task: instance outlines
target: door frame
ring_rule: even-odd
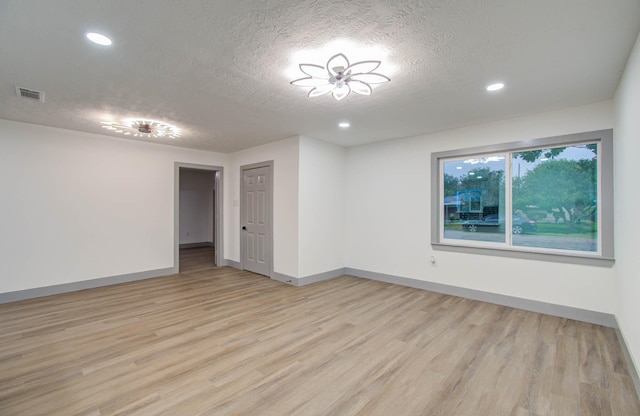
[[[219,166],[196,164],[191,163],[175,162],[174,165],[174,265],[173,269],[175,274],[179,273],[179,257],[180,225],[179,221],[180,193],[180,168],[193,169],[212,172],[214,175],[215,190],[214,194],[215,198],[214,203],[214,235],[213,237],[215,249],[215,262],[217,266],[224,266],[223,237],[223,167]]]
[[[246,221],[246,217],[244,208],[246,203],[245,193],[244,176],[245,170],[249,170],[264,167],[268,168],[269,173],[268,196],[268,213],[267,217],[269,234],[268,241],[269,246],[267,252],[267,259],[269,263],[268,272],[268,277],[273,279],[273,272],[274,268],[273,259],[273,213],[274,165],[274,160],[266,161],[240,166],[240,222],[239,226],[240,240],[240,268],[244,270],[245,249],[244,238],[244,233],[242,228]]]

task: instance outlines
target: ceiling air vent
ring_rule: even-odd
[[[44,92],[32,89],[25,88],[17,86],[15,87],[17,96],[22,98],[44,102]]]

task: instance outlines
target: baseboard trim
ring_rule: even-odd
[[[615,329],[618,340],[625,359],[627,363],[627,367],[629,368],[630,376],[632,380],[638,397],[640,398],[640,377],[639,372],[631,355],[627,343],[626,339],[620,328],[621,328],[616,317],[616,322],[617,326]]]
[[[211,242],[198,242],[196,243],[189,243],[179,244],[179,248],[193,248],[208,247],[212,247],[215,245]]]
[[[287,284],[294,286],[300,286],[299,282],[299,278],[294,277],[283,274],[277,272],[273,272],[270,279],[274,280]]]
[[[295,286],[299,287],[315,283],[332,279],[341,276],[345,275],[345,269],[343,268],[338,269],[298,278],[290,276],[276,272],[273,273],[271,279]]]
[[[271,275],[271,279],[296,286],[302,286],[332,279],[343,275],[347,275],[420,289],[526,310],[606,326],[616,329],[621,344],[628,360],[631,360],[623,335],[620,331],[616,317],[610,314],[543,302],[448,285],[347,267],[298,278],[275,272]],[[120,275],[31,289],[0,293],[0,304],[63,293],[112,285],[174,274],[176,270],[172,267]],[[223,265],[240,269],[241,265],[236,261],[225,259]],[[640,379],[636,370],[633,376],[635,384],[640,396]],[[634,370],[636,366],[630,365]]]
[[[223,262],[223,264],[219,266],[227,266],[232,267],[238,269],[242,269],[241,266],[240,262],[235,261],[228,259],[224,259]]]
[[[345,275],[345,268],[337,269],[325,272],[307,276],[299,278],[300,286],[302,286],[328,280],[339,277]]]
[[[446,294],[510,307],[570,319],[586,322],[613,328],[617,328],[617,323],[614,315],[605,313],[526,299],[465,288],[420,280],[351,268],[345,268],[345,274],[368,279]]]
[[[4,293],[0,293],[0,304],[65,293],[130,282],[174,274],[176,270],[173,267],[169,268],[159,269],[120,275],[107,277],[63,284]]]

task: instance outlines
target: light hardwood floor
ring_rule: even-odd
[[[393,415],[640,415],[640,404],[634,391],[613,329],[349,276],[298,288],[230,268],[212,268],[201,271],[0,305],[0,415]]]
[[[179,268],[181,273],[198,271],[211,268],[216,266],[215,261],[215,251],[214,247],[196,247],[194,248],[181,248],[179,251]]]

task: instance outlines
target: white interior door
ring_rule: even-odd
[[[260,274],[270,277],[271,245],[271,205],[270,166],[243,169],[243,190],[241,206],[243,266],[245,270]]]

